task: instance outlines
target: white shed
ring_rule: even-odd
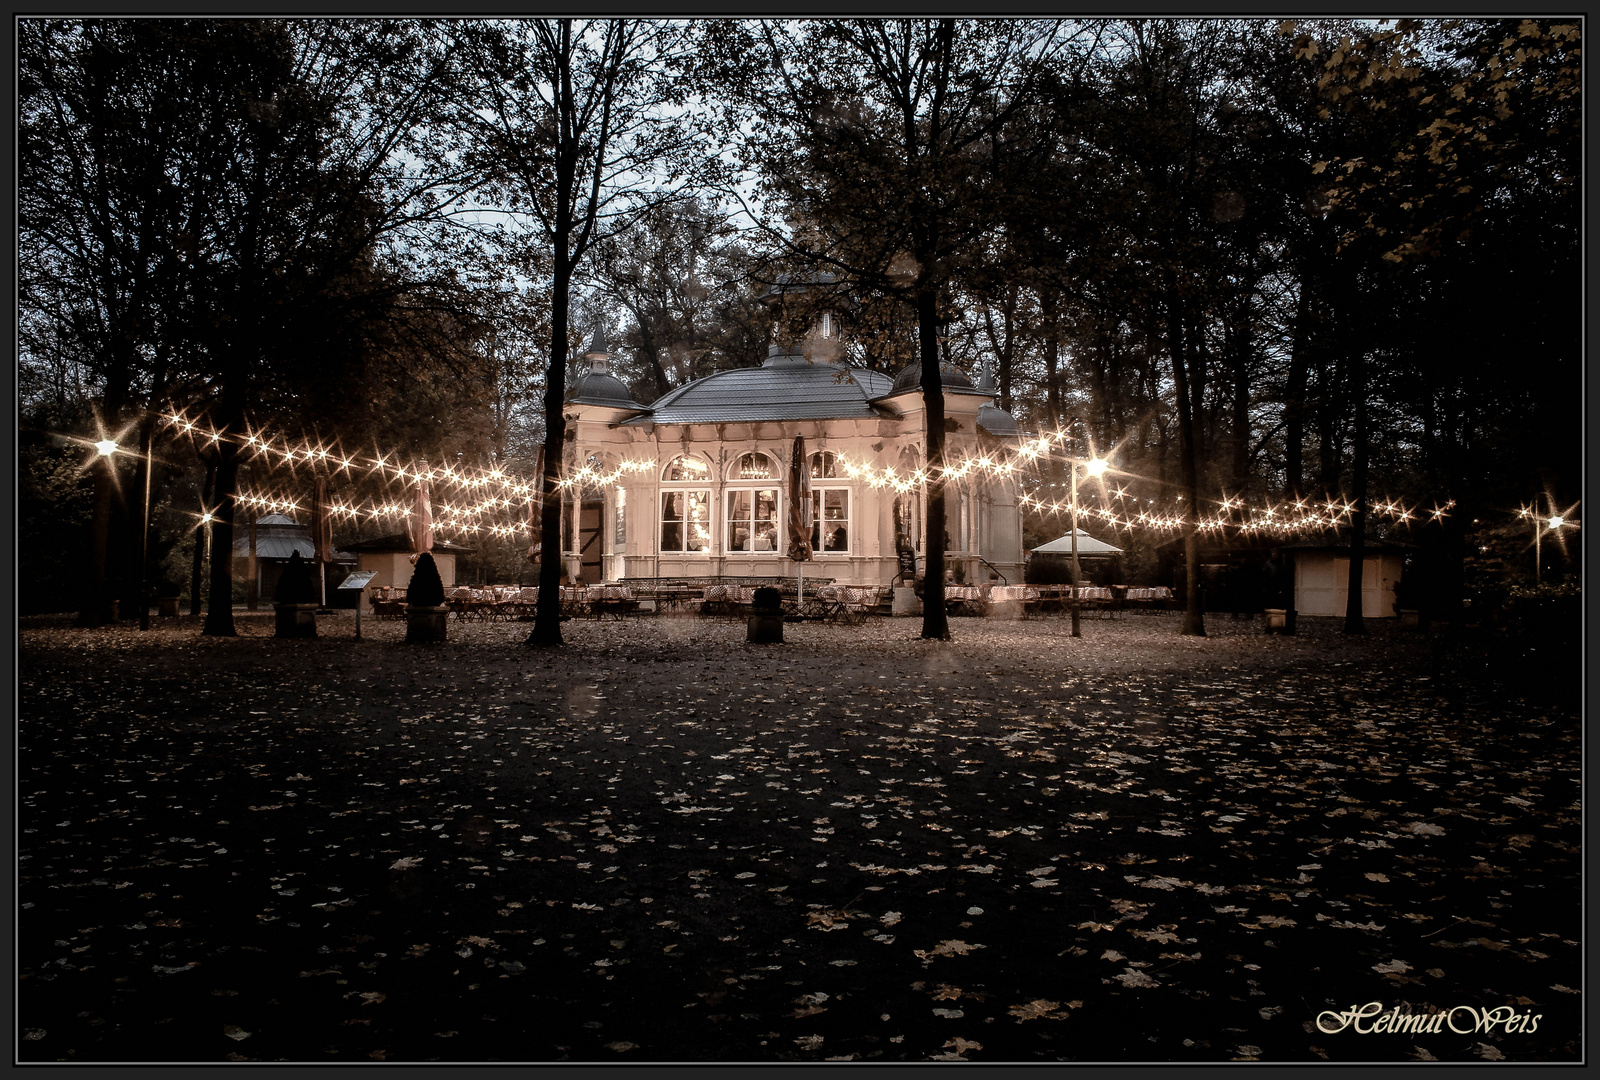
[[[359,569],[374,571],[374,576],[362,594],[363,610],[371,611],[370,589],[380,586],[408,586],[414,569],[411,559],[412,551],[409,535],[401,533],[380,538],[345,545],[346,549],[356,555],[359,561]],[[448,590],[456,584],[456,558],[458,554],[473,554],[475,549],[436,540],[431,550],[444,587]]]
[[[1346,614],[1350,565],[1350,552],[1347,544],[1339,547],[1326,546],[1286,547],[1294,559],[1295,607],[1299,615],[1342,617]],[[1404,550],[1384,545],[1368,545],[1365,550],[1362,572],[1362,614],[1365,619],[1395,617],[1395,586],[1401,578]]]

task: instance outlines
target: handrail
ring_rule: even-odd
[[[998,576],[1002,585],[1008,585],[1009,583],[1005,575],[995,566],[987,560],[979,556],[979,561],[986,566]]]

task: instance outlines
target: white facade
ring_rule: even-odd
[[[776,350],[761,367],[720,373],[661,398],[655,410],[596,402],[598,380],[616,383],[598,369],[584,378],[569,410],[568,474],[585,465],[602,472],[637,463],[610,483],[585,492],[580,516],[569,515],[564,537],[569,576],[597,574],[604,579],[704,576],[796,577],[798,564],[788,558],[790,465],[795,435],[804,439],[815,509],[814,554],[803,574],[846,584],[890,584],[901,571],[902,549],[911,551],[920,575],[926,550],[924,498],[919,487],[901,492],[851,471],[893,469],[905,478],[926,463],[922,393],[912,377],[898,380]],[[963,581],[990,581],[991,568],[1013,583],[1023,580],[1021,515],[1016,482],[975,473],[947,484],[947,563]],[[946,461],[982,454],[1009,439],[1015,425],[959,372],[946,371]],[[856,399],[822,401],[809,411],[835,415],[804,416],[815,397],[844,398],[841,384],[853,384]],[[703,420],[666,421],[693,416],[698,401],[710,401]],[[741,403],[741,389],[777,398]],[[572,526],[598,517],[600,528]]]

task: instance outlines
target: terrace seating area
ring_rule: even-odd
[[[803,595],[794,578],[737,577],[637,578],[597,585],[560,586],[560,607],[562,616],[601,619],[656,614],[748,615],[758,587],[778,588],[785,615],[858,626],[868,615],[884,609],[889,587],[838,585],[830,578],[805,579]],[[953,615],[1015,614],[1025,618],[1068,614],[1071,609],[1071,587],[1064,585],[1006,585],[976,586],[947,584],[943,590],[948,612]],[[540,589],[512,586],[459,586],[447,591],[446,604],[458,621],[502,621],[534,618]],[[1176,601],[1170,587],[1080,586],[1078,597],[1080,614],[1112,619],[1123,611],[1150,612],[1170,609]],[[369,596],[377,619],[403,618],[406,589],[375,586]]]
[[[1124,611],[1149,612],[1169,609],[1173,601],[1173,591],[1166,587],[1135,587],[1123,585],[1080,586],[1077,598],[1080,614],[1112,619]],[[1025,618],[1048,614],[1069,614],[1072,608],[1072,587],[1067,585],[994,586],[989,592],[986,603],[1015,605],[1017,613]]]

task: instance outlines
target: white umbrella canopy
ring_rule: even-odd
[[[1076,530],[1078,539],[1077,548],[1080,557],[1087,556],[1112,555],[1121,554],[1123,549],[1095,539],[1082,529]],[[1072,532],[1030,550],[1036,554],[1059,554],[1070,555],[1072,550]]]

